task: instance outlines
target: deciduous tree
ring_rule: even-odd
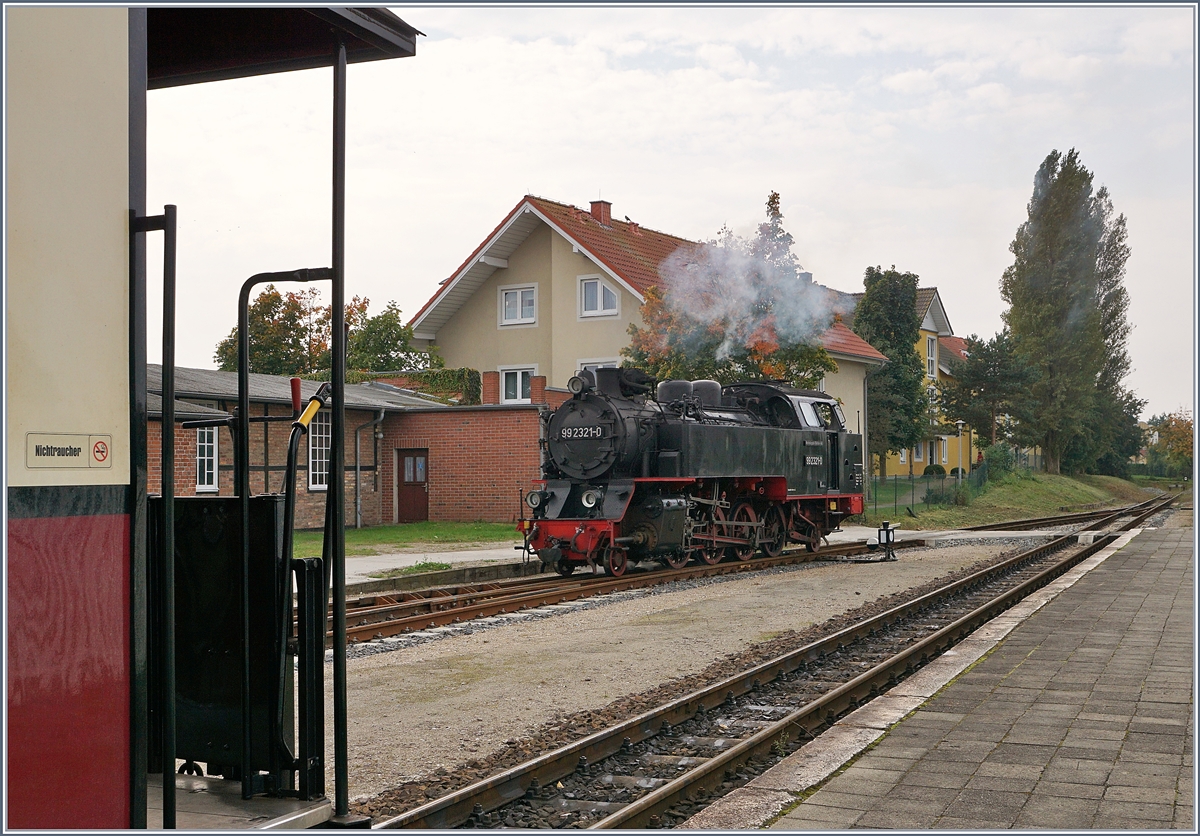
[[[274,285],[267,285],[249,307],[250,371],[256,373],[299,376],[322,376],[331,365],[331,305],[320,305],[320,294],[314,287],[298,292],[280,293]],[[350,369],[361,371],[389,371],[423,369],[439,364],[440,359],[411,346],[411,329],[404,325],[400,311],[393,301],[375,318],[368,315],[369,299],[356,296],[346,306],[345,321],[349,329],[347,364]],[[237,327],[216,346],[215,358],[221,370],[234,371],[237,367]]]

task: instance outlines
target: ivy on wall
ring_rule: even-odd
[[[429,369],[395,373],[348,370],[346,374],[346,384],[356,384],[376,380],[402,380],[401,388],[409,388],[457,405],[479,405],[482,401],[482,380],[479,370],[467,368],[433,368]],[[324,369],[312,375],[305,375],[306,379],[325,381],[330,379],[330,370]]]

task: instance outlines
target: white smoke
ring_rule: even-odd
[[[773,335],[780,345],[799,344],[815,345],[833,322],[837,294],[811,281],[790,252],[778,254],[773,258],[755,252],[751,243],[724,231],[721,240],[679,248],[660,265],[661,288],[667,307],[713,330],[720,327],[724,335],[717,352],[718,362],[765,336]]]

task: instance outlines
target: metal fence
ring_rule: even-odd
[[[987,465],[984,461],[962,477],[947,475],[918,476],[914,475],[871,476],[869,495],[866,504],[869,512],[891,512],[898,515],[906,509],[916,512],[955,504],[961,490],[978,490],[987,482]]]

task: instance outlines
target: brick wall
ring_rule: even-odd
[[[291,421],[252,423],[250,441],[251,493],[283,492]],[[375,467],[377,450],[373,427],[367,427],[360,432],[361,500],[364,526],[381,523],[382,473]],[[297,459],[296,495],[297,499],[295,527],[299,529],[323,528],[326,490],[308,487],[308,464],[309,442],[307,436],[300,441]],[[175,496],[198,496],[196,486],[196,451],[197,429],[175,426]],[[345,472],[346,528],[355,526],[355,429],[376,416],[370,411],[347,410],[345,425]],[[148,493],[161,493],[161,458],[162,428],[160,419],[152,418],[147,427],[148,461]],[[218,430],[219,495],[234,496],[233,471],[233,441],[230,428],[221,426]],[[292,412],[288,406],[251,403],[251,414],[290,417]],[[219,409],[233,410],[235,403],[221,403]],[[391,520],[389,507],[387,522]]]
[[[428,449],[428,519],[443,521],[484,521],[509,522],[518,519],[521,499],[540,475],[540,406],[533,404],[473,407],[454,407],[442,410],[417,411],[388,415],[382,447],[382,507],[385,523],[393,520],[395,475],[393,450],[399,449]]]

